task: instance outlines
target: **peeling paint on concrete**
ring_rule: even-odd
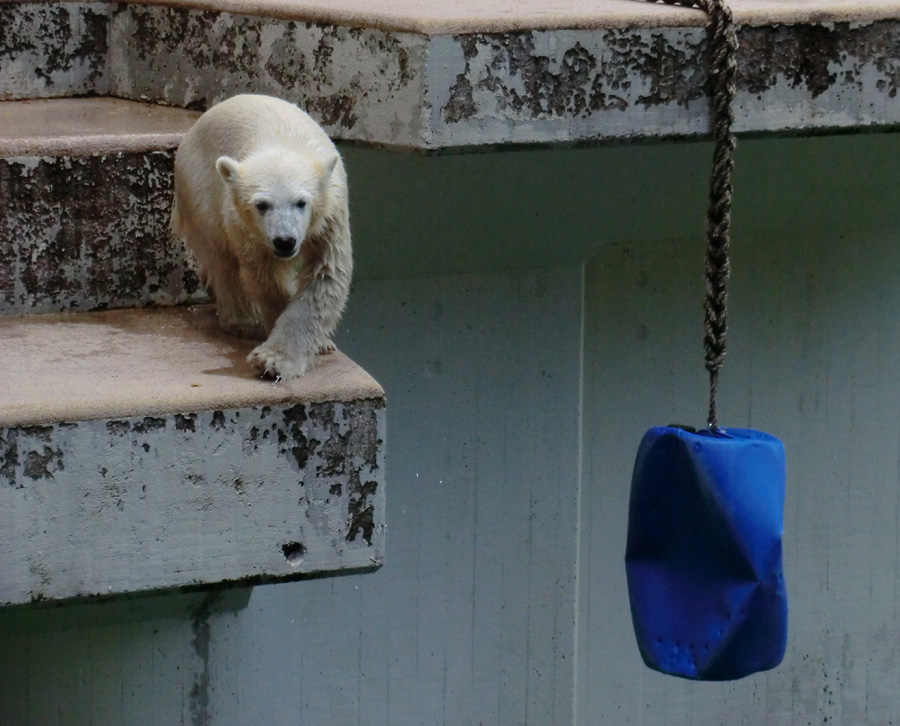
[[[380,145],[432,149],[523,143],[557,143],[695,135],[707,133],[705,33],[703,27],[599,28],[431,35],[137,4],[1,4],[0,40],[0,79],[0,97],[103,93],[201,110],[238,92],[258,92],[281,96],[308,110],[334,138]],[[887,20],[863,23],[810,23],[739,27],[738,90],[735,128],[742,132],[900,124],[900,21]]]
[[[876,22],[865,25],[843,23],[790,27],[783,26],[748,28],[742,32],[736,108],[737,130],[779,131],[800,128],[828,128],[861,127],[900,123],[900,99],[897,92],[900,81],[900,22]]]
[[[704,46],[702,35],[680,44],[670,44],[662,33],[642,33],[638,31],[608,31],[602,37],[603,49],[589,49],[582,41],[590,42],[598,36],[585,34],[583,38],[573,37],[567,47],[560,49],[555,42],[542,46],[550,38],[530,32],[500,35],[464,36],[456,39],[463,47],[466,66],[451,89],[449,102],[442,109],[445,120],[463,121],[478,114],[473,94],[493,96],[501,111],[508,111],[530,119],[587,117],[593,112],[634,105],[647,107],[672,103],[683,106],[702,97],[702,71],[695,61]],[[455,96],[465,98],[470,108],[465,112],[452,102]],[[460,92],[460,86],[472,90]]]
[[[43,426],[0,428],[0,559],[5,565],[0,587],[0,604],[131,593],[163,588],[288,579],[341,570],[367,569],[384,559],[384,403],[381,399],[338,403],[302,404],[81,422]],[[299,468],[296,448],[302,449],[305,466]]]
[[[425,41],[423,36],[237,15],[152,6],[123,5],[114,12],[111,29],[111,82],[117,96],[139,100],[151,100],[200,110],[239,92],[260,92],[282,97],[305,108],[333,137],[404,146],[416,145],[422,133],[422,78],[420,73]]]
[[[106,3],[0,3],[0,100],[86,94],[90,93],[109,94],[109,77],[107,71],[109,7]]]
[[[814,99],[836,86],[852,86],[862,91],[869,80],[866,76],[866,67],[870,62],[883,77],[876,85],[877,89],[895,98],[900,77],[900,29],[895,22],[880,22],[864,26],[857,26],[846,23],[792,27],[783,26],[748,28],[741,33],[741,52],[748,60],[741,65],[738,80],[739,87],[751,94],[763,94],[784,80],[793,88],[805,88]]]
[[[543,143],[695,135],[708,131],[708,115],[705,31],[701,28],[658,28],[591,31],[567,30],[432,37],[427,68],[427,104],[431,110],[428,144],[433,148],[511,143]],[[900,102],[894,100],[900,74],[900,24],[886,21],[866,25],[836,24],[740,28],[736,128],[743,131],[860,126],[900,122]]]
[[[375,505],[369,502],[377,492],[378,485],[376,481],[360,482],[356,479],[351,485],[349,510],[350,514],[350,520],[346,536],[347,541],[354,542],[359,537],[371,545],[375,527]]]
[[[183,247],[170,233],[168,221],[171,207],[173,151],[156,151],[90,157],[24,158],[0,158],[0,314],[86,310],[145,305],[167,305],[203,300],[205,296],[194,268]]]
[[[688,134],[705,113],[707,103],[704,96],[705,66],[697,61],[706,45],[702,28],[687,28],[675,33],[667,29],[530,32],[433,37],[428,70],[428,96],[433,146],[496,142],[500,137],[513,142],[557,141],[646,135],[648,123],[656,134]]]

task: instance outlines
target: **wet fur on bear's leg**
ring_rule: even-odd
[[[293,378],[304,374],[312,364],[314,357],[329,345],[334,349],[330,341],[323,343],[323,334],[334,330],[339,319],[347,291],[344,285],[333,278],[323,276],[314,280],[289,303],[277,321],[267,340],[252,351],[248,359],[263,375],[270,377]]]

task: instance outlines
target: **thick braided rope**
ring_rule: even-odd
[[[725,358],[727,337],[727,284],[730,270],[729,259],[729,237],[731,218],[733,158],[736,141],[732,128],[734,118],[732,103],[735,93],[735,78],[737,41],[731,11],[725,0],[700,0],[699,4],[710,16],[707,29],[710,59],[710,82],[714,152],[707,217],[705,320],[705,364],[709,374],[709,401],[708,424],[711,430],[718,430],[717,397],[719,372]]]
[[[711,430],[718,431],[717,396],[719,372],[726,354],[727,329],[727,284],[730,270],[729,259],[729,236],[731,217],[733,157],[736,141],[731,129],[734,119],[732,104],[735,93],[735,78],[737,41],[732,14],[726,0],[662,0],[668,4],[694,5],[699,7],[708,14],[707,34],[709,49],[709,81],[712,100],[712,125],[714,141],[714,154],[707,217],[707,238],[705,275],[706,289],[704,304],[705,319],[704,328],[705,365],[709,373],[709,401],[708,424]]]

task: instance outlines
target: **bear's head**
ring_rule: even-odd
[[[335,151],[330,151],[314,156],[287,149],[269,149],[252,154],[240,162],[228,156],[221,156],[216,163],[216,169],[232,192],[237,212],[248,229],[279,258],[287,260],[297,255],[307,234],[314,231],[321,223],[330,180],[339,158]]]

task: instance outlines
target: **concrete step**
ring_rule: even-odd
[[[697,9],[629,0],[514,0],[423,3],[418,0],[393,0],[374,5],[364,0],[172,0],[163,4],[37,1],[25,3],[0,2],[0,42],[0,98],[102,94],[201,109],[238,92],[255,91],[281,96],[306,108],[334,138],[391,147],[439,150],[514,144],[555,144],[700,135],[709,132],[704,14]],[[739,38],[735,128],[745,132],[788,132],[897,125],[900,121],[900,0],[732,0]]]
[[[4,0],[0,4],[0,100],[103,94],[109,94],[109,75],[107,71],[109,54],[109,23],[111,4],[96,2],[11,2]]]
[[[0,605],[117,595],[173,588],[211,587],[288,580],[380,566],[384,552],[384,471],[385,405],[383,391],[372,378],[340,352],[320,357],[314,369],[296,381],[276,384],[258,379],[244,359],[253,344],[219,332],[211,306],[11,317],[0,318],[0,369],[5,371],[0,407]]]
[[[169,231],[174,150],[198,113],[109,98],[89,98],[0,102],[0,314],[83,310],[187,303],[206,299],[182,246]]]

